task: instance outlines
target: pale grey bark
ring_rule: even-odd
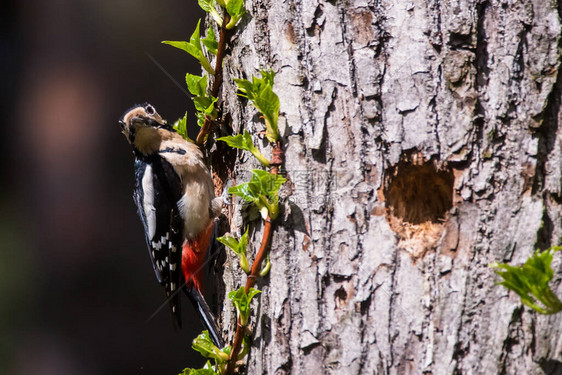
[[[405,373],[462,374],[534,374],[562,372],[562,315],[540,316],[522,307],[518,298],[493,283],[498,280],[487,265],[495,261],[522,262],[535,249],[561,243],[562,231],[561,161],[562,157],[560,45],[560,2],[545,0],[503,1],[442,0],[420,1],[319,1],[246,1],[248,13],[238,28],[225,63],[224,101],[236,130],[245,127],[255,135],[264,128],[253,107],[241,107],[231,78],[250,77],[261,67],[276,70],[275,89],[281,100],[280,124],[290,181],[283,190],[284,209],[273,236],[271,275],[257,284],[262,290],[248,370],[249,374],[401,374]],[[390,220],[389,207],[391,174],[404,177],[408,164],[421,165],[424,160],[437,167],[451,180],[453,205],[441,219],[429,225]],[[223,278],[229,290],[240,286],[239,268],[230,253]],[[242,173],[258,165],[244,153],[236,163],[237,183],[250,178]],[[235,327],[233,307],[225,300],[222,324],[232,333]],[[235,233],[248,223],[237,206],[230,228]],[[439,184],[423,174],[417,183],[429,185],[431,199],[443,192],[431,188]],[[560,260],[557,254],[555,285],[562,297]],[[260,225],[253,229],[254,250],[260,244]],[[267,155],[269,151],[256,135],[255,140]],[[404,198],[398,189],[394,201]],[[411,202],[402,202],[406,211]]]

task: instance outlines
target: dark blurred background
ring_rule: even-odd
[[[203,328],[184,298],[184,330],[174,333],[168,307],[164,308],[151,321],[145,322],[165,300],[163,289],[156,282],[144,241],[142,229],[132,200],[133,170],[131,150],[116,123],[124,111],[136,103],[151,102],[165,118],[173,122],[188,110],[193,113],[190,101],[147,55],[151,55],[185,88],[185,72],[200,73],[191,57],[179,50],[160,44],[161,40],[186,40],[194,29],[198,18],[204,16],[194,0],[137,0],[91,1],[57,0],[4,1],[1,6],[0,68],[2,72],[0,164],[0,374],[82,374],[176,374],[185,367],[201,365],[203,360],[190,349],[191,340]],[[194,117],[190,117],[188,126],[196,126]]]

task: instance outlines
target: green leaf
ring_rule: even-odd
[[[199,369],[186,368],[178,375],[218,375],[214,370],[205,368]]]
[[[249,231],[249,226],[247,226],[246,230],[242,236],[241,236],[239,244],[239,251],[240,253],[245,255],[248,241]]]
[[[217,372],[216,369],[217,366],[213,366],[209,360],[207,360],[205,364],[201,369],[186,368],[178,375],[218,375],[221,371]],[[228,346],[229,350],[230,352],[230,346],[229,348]]]
[[[216,139],[218,140],[226,142],[229,146],[240,149],[250,151],[258,160],[263,165],[267,167],[269,166],[269,162],[263,155],[254,145],[250,134],[245,130],[243,134],[239,134],[235,136],[229,136],[223,137]]]
[[[557,296],[553,293],[548,284],[552,280],[554,273],[551,267],[551,264],[554,252],[561,250],[562,247],[552,247],[542,252],[538,250],[530,256],[524,264],[520,266],[512,266],[508,264],[503,264],[494,263],[489,266],[496,268],[495,272],[503,279],[499,284],[516,293],[521,299],[522,303],[543,314],[552,314],[562,311],[562,303]]]
[[[262,76],[262,78],[269,86],[273,86],[274,84],[274,78],[276,74],[271,70],[261,70],[260,72]]]
[[[239,254],[239,241],[233,237],[229,236],[224,236],[220,237],[217,237],[217,241],[218,241],[234,251],[237,254]]]
[[[218,114],[216,110],[215,109],[215,103],[216,103],[218,99],[216,98],[211,97],[211,102],[204,111],[204,113],[212,119],[216,119]]]
[[[185,41],[162,41],[163,44],[166,44],[182,50],[197,58],[198,58],[199,54],[198,48]]]
[[[191,36],[189,42],[181,41],[162,41],[162,43],[181,49],[188,53],[198,60],[204,69],[209,73],[214,75],[214,69],[211,67],[209,62],[203,53],[200,36],[200,24],[201,20],[199,19],[197,26],[195,30]]]
[[[249,151],[254,146],[252,141],[251,136],[246,130],[243,134],[239,134],[234,136],[227,136],[216,139],[226,142],[229,146]]]
[[[198,3],[201,8],[206,12],[209,13],[213,10],[215,9],[216,4],[216,0],[198,0]]]
[[[205,116],[208,116],[214,120],[218,114],[215,108],[215,104],[218,99],[211,96],[207,96],[207,76],[205,75],[201,77],[196,75],[187,73],[185,79],[189,92],[194,95],[191,99],[197,111],[196,115],[197,117],[197,125],[202,126],[205,121]]]
[[[264,265],[258,274],[262,277],[264,277],[269,273],[271,266],[270,255],[268,250],[267,255],[265,267]]]
[[[210,117],[212,119],[216,119],[218,114],[215,108],[215,104],[217,100],[217,98],[202,96],[197,96],[192,98],[194,104],[197,111],[203,113],[203,121],[205,115]]]
[[[218,25],[222,27],[223,21],[223,20],[219,13],[217,12],[216,7],[217,1],[215,0],[198,0],[199,5],[205,12],[210,13],[213,18]],[[222,7],[223,0],[219,0],[219,3]]]
[[[192,34],[190,38],[190,44],[196,47],[201,54],[202,52],[202,50],[200,36],[200,27],[201,19],[199,19],[195,30]]]
[[[249,273],[250,270],[249,263],[246,256],[246,250],[248,239],[249,227],[247,227],[245,232],[240,239],[240,242],[233,237],[229,236],[218,237],[217,240],[218,241],[231,249],[239,258],[240,266],[245,273]]]
[[[280,102],[278,97],[273,90],[273,84],[275,72],[262,70],[260,78],[254,76],[251,81],[244,79],[233,79],[237,84],[241,96],[248,98],[263,115],[266,123],[266,136],[270,142],[275,142],[279,139],[278,124],[278,118],[280,107]]]
[[[210,53],[216,56],[217,55],[218,47],[218,43],[216,39],[215,34],[212,28],[210,26],[207,30],[207,35],[203,40],[202,38],[202,42]]]
[[[207,75],[199,76],[187,73],[186,76],[186,81],[189,92],[195,97],[192,97],[195,107],[197,111],[198,125],[202,126],[205,120],[205,116],[209,116],[211,119],[215,119],[218,114],[215,108],[215,104],[218,98],[207,96]]]
[[[183,118],[177,120],[173,125],[173,130],[174,128],[177,132],[179,134],[185,139],[189,139],[189,137],[187,133],[187,112],[186,112]]]
[[[233,17],[240,15],[241,13],[245,12],[244,5],[244,0],[227,0],[226,7],[226,9],[229,15]]]
[[[192,341],[192,348],[197,351],[201,353],[205,357],[212,358],[220,362],[228,360],[228,356],[222,351],[214,345],[211,339],[207,330],[205,330],[198,336]]]
[[[255,176],[259,182],[259,190],[271,200],[277,200],[277,195],[278,191],[283,184],[287,180],[279,175],[274,175],[267,171],[263,170],[254,170],[251,172],[255,174],[252,179],[253,181]]]
[[[240,19],[246,12],[244,5],[244,0],[226,0],[226,7],[227,13],[231,16],[231,20],[229,22],[226,26],[227,29],[233,29]]]
[[[272,87],[268,85],[261,92],[259,96],[255,99],[254,103],[256,107],[264,115],[266,126],[266,136],[271,142],[275,142],[279,138],[278,125],[277,126],[280,107],[280,102],[278,96],[273,91]]]
[[[250,338],[248,335],[244,335],[242,344],[242,348],[238,355],[238,360],[240,360],[244,358],[244,356],[248,354],[250,350],[251,342],[250,343]]]
[[[195,110],[200,111],[206,113],[211,106],[216,102],[216,99],[204,96],[196,96],[192,98],[195,106]]]
[[[203,369],[209,369],[215,371],[214,368],[214,367],[208,359],[205,364],[202,368]]]
[[[252,170],[252,177],[250,182],[234,186],[229,188],[228,192],[256,205],[258,209],[262,212],[262,216],[265,220],[265,214],[269,213],[270,219],[275,219],[278,214],[278,190],[286,180],[286,179],[279,175],[275,175],[263,170]]]
[[[205,119],[206,117],[204,112],[196,112],[197,121],[197,125],[200,127],[202,127],[204,125]]]
[[[186,81],[188,88],[189,92],[193,95],[198,96],[202,96],[206,95],[207,83],[207,75],[201,76],[194,75],[187,72],[186,77]]]
[[[253,98],[254,88],[253,84],[249,80],[243,79],[238,79],[234,78],[235,84],[236,82],[238,86],[238,90],[243,94],[238,94],[249,99],[251,98],[247,95],[252,95],[252,100]]]
[[[192,348],[197,351],[201,353],[205,357],[212,357],[214,354],[214,350],[215,346],[212,341],[207,330],[205,330],[192,341]]]
[[[189,42],[183,41],[164,41],[161,43],[167,44],[185,51],[194,57],[199,60],[201,55],[203,54],[200,39],[200,24],[201,20],[199,20],[197,26],[195,30],[191,36]]]
[[[252,288],[251,287],[247,295],[243,286],[235,291],[231,291],[228,295],[229,299],[233,302],[237,310],[238,317],[240,318],[240,323],[243,325],[247,325],[249,319],[250,311],[250,304],[253,297],[262,291]]]

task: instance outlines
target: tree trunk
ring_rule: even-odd
[[[271,251],[271,273],[257,284],[263,292],[254,304],[253,343],[248,364],[248,374],[491,374],[541,374],[562,371],[562,314],[543,317],[522,306],[517,296],[494,284],[498,279],[487,264],[495,261],[521,263],[535,250],[560,243],[562,232],[561,160],[562,156],[560,46],[561,1],[530,0],[514,1],[428,0],[284,1],[246,0],[247,14],[237,28],[226,60],[222,97],[235,131],[249,130],[266,156],[272,149],[256,135],[265,128],[255,109],[238,97],[232,78],[252,77],[261,67],[276,70],[275,89],[281,100],[280,126],[289,181],[282,190],[283,212],[275,223]],[[245,279],[231,253],[223,274],[227,290],[238,288]],[[248,171],[258,165],[248,153],[240,152],[235,167],[235,184],[249,180]],[[249,221],[247,213],[236,204],[230,231],[239,234]],[[222,313],[223,327],[232,334],[235,328],[235,310],[226,298]],[[259,245],[262,227],[258,219],[251,224],[253,248],[249,249],[250,259]],[[555,292],[562,297],[560,255],[555,255]]]

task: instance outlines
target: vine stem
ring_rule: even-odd
[[[216,58],[214,79],[211,91],[211,95],[216,98],[219,93],[223,78],[223,60],[225,56],[226,45],[230,36],[230,30],[226,29],[226,27],[231,17],[225,12],[224,16],[223,23],[220,29],[220,34]],[[206,116],[204,123],[196,139],[196,143],[200,146],[202,146],[208,133],[210,132],[211,125],[213,120],[208,116]]]
[[[272,230],[272,222],[268,214],[265,222],[262,239],[259,251],[256,255],[246,282],[245,289],[246,295],[255,284],[256,284],[263,261],[266,259],[268,246],[271,240]],[[242,325],[238,318],[237,326],[229,357],[225,371],[222,375],[232,375],[236,367],[237,358],[241,349],[242,342],[248,325]],[[270,164],[271,168],[270,170],[272,174],[278,174],[280,165],[282,164],[283,158],[283,151],[278,140],[274,147]]]

